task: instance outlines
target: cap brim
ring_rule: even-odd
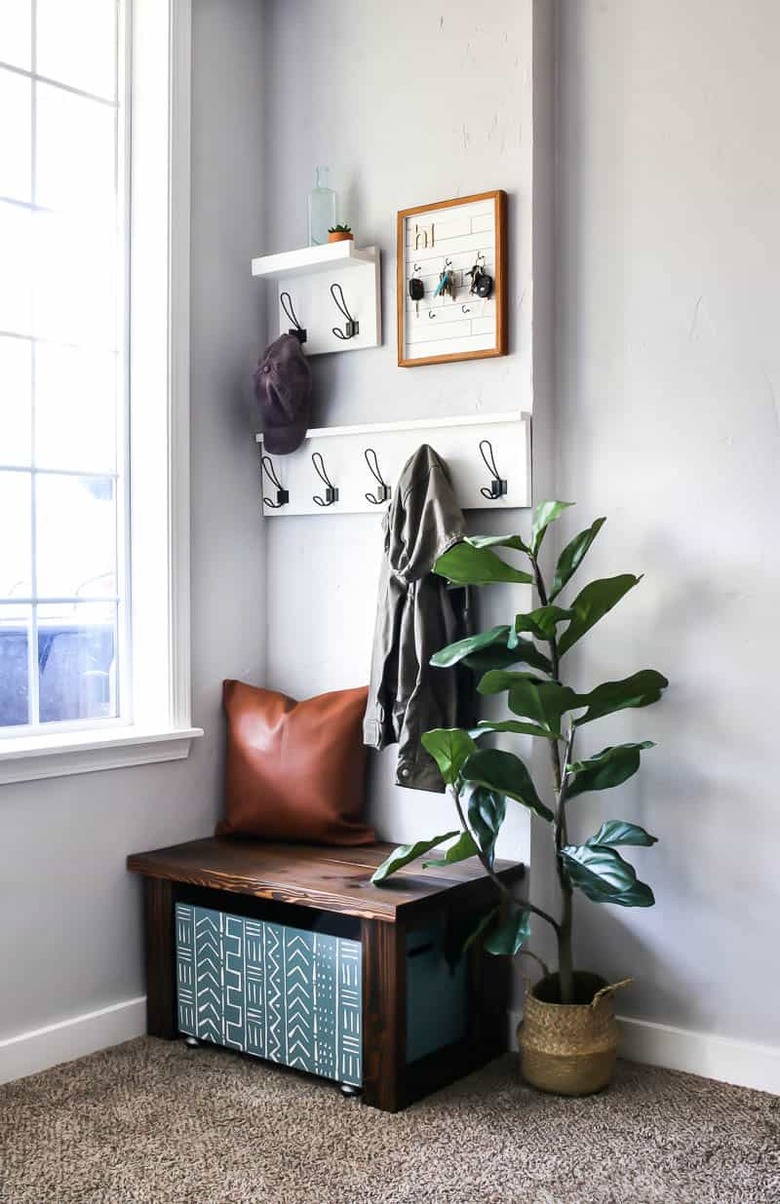
[[[293,423],[283,426],[273,426],[265,428],[263,432],[263,449],[270,454],[281,455],[289,454],[297,450],[305,440],[308,428],[306,423]]]

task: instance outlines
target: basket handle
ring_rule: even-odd
[[[549,969],[545,962],[536,954],[530,950],[526,949],[522,949],[518,956],[520,958],[524,956],[533,959],[541,968],[544,977],[548,977],[550,973]],[[526,995],[530,992],[533,984],[521,967],[520,972],[523,981]]]
[[[613,984],[610,984],[599,990],[594,996],[589,1007],[595,1008],[599,1002],[619,989],[630,984],[634,981],[633,977],[628,977]]]

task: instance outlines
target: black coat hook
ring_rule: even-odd
[[[276,490],[276,502],[263,496],[263,504],[267,507],[273,509],[277,509],[288,503],[290,498],[289,491],[283,488],[279,480],[271,457],[264,454],[261,458],[261,470],[265,472],[272,484]]]
[[[334,302],[341,313],[346,319],[345,331],[337,327],[332,328],[333,335],[341,340],[345,341],[350,339],[359,333],[359,322],[353,318],[346,304],[342,287],[339,283],[330,284],[330,292]]]
[[[484,463],[492,477],[490,487],[481,487],[480,492],[483,497],[490,500],[495,500],[507,494],[508,488],[507,480],[499,477],[491,442],[484,438],[479,444],[479,450]]]
[[[326,472],[322,455],[318,452],[314,452],[311,458],[316,472],[325,485],[324,498],[313,494],[313,501],[321,507],[328,507],[338,500],[339,494],[338,488],[333,485]]]
[[[292,328],[287,332],[297,338],[301,344],[307,342],[307,330],[301,326],[297,318],[292,302],[291,296],[288,291],[282,291],[279,297],[280,303],[285,315],[292,324]]]
[[[391,494],[390,486],[383,479],[379,467],[377,453],[373,448],[368,448],[364,450],[364,457],[372,475],[377,482],[377,487],[374,494],[365,492],[365,497],[368,502],[374,505],[379,505],[389,501]]]

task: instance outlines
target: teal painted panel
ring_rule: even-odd
[[[451,969],[444,955],[444,927],[440,926],[409,934],[407,941],[407,1026],[406,1061],[410,1064],[438,1049],[463,1039],[467,1030],[467,985],[466,958],[461,958],[455,969]]]
[[[285,1063],[286,1035],[286,1019],[284,1001],[284,949],[283,930],[280,925],[262,922],[264,936],[265,1044],[265,1052],[264,1056],[275,1062]]]
[[[223,1043],[228,1047],[243,1051],[247,1050],[245,984],[245,920],[241,917],[222,915],[221,946]]]
[[[315,1072],[315,1043],[317,1035],[315,1024],[315,954],[313,933],[284,928],[283,932],[284,946],[284,959],[286,1031],[285,1064],[304,1071]]]
[[[244,919],[245,945],[245,968],[246,1052],[264,1058],[266,1045],[265,1037],[266,1027],[265,976],[265,926],[262,922],[249,919]]]
[[[179,1031],[293,1067],[360,1086],[362,1079],[361,996],[361,945],[356,941],[236,916],[206,908],[176,904],[177,994]]]
[[[176,957],[178,1028],[183,1033],[194,1036],[196,1031],[194,973],[194,925],[193,908],[182,904],[177,904],[175,929],[176,933]]]
[[[339,938],[325,938],[337,942],[338,968],[337,1048],[339,1072],[337,1077],[341,1081],[358,1085],[362,1082],[362,1035],[361,1031],[362,995],[362,960],[360,943]]]

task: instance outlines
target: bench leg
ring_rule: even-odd
[[[147,1034],[172,1040],[177,1034],[176,996],[175,987],[175,928],[173,882],[161,879],[144,878],[144,918],[147,1007]]]
[[[365,919],[362,923],[363,1063],[362,1098],[364,1102],[385,1111],[394,1112],[405,1106],[406,983],[405,932],[402,925]]]

